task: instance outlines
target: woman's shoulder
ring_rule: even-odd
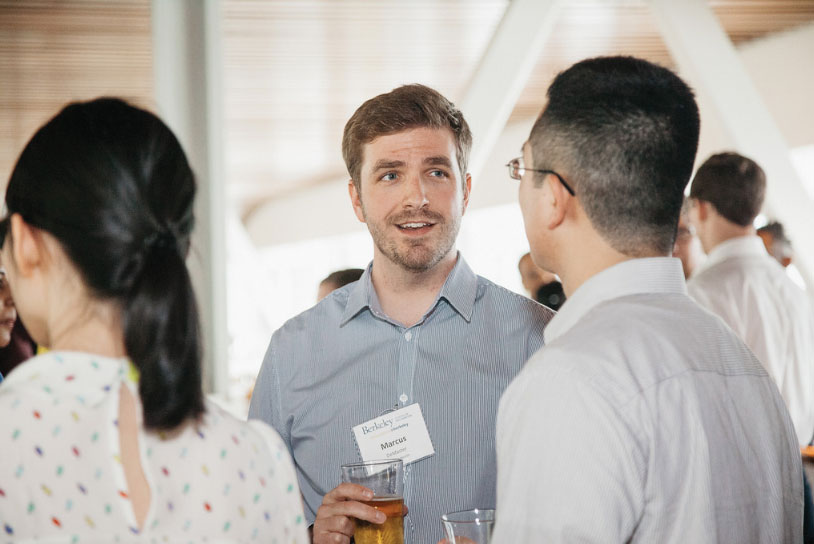
[[[297,535],[304,543],[304,518],[302,513],[295,470],[284,444],[275,431],[263,423],[239,419],[213,402],[207,400],[205,413],[197,421],[189,421],[183,427],[167,433],[145,433],[147,462],[152,480],[161,485],[163,490],[177,489],[179,495],[197,499],[174,504],[173,516],[198,516],[205,512],[221,512],[234,511],[235,505],[239,505],[241,533],[250,532],[256,527],[273,532],[280,542],[293,539],[281,537],[286,534]],[[279,522],[275,525],[269,526],[270,515]],[[202,517],[202,523],[210,518]],[[206,510],[201,510],[201,502]]]
[[[53,357],[43,356],[37,356],[21,364],[8,374],[0,384],[0,412],[8,414],[10,409],[16,409],[22,404],[30,404],[36,401],[38,396],[44,396],[51,392],[50,382],[52,374],[51,367],[54,363]]]
[[[286,447],[278,433],[267,424],[259,420],[245,420],[237,417],[215,402],[206,400],[206,411],[202,419],[200,429],[205,429],[217,436],[229,435],[229,439],[234,443],[242,437],[253,441],[256,448],[261,448],[274,453],[278,451],[285,451]]]
[[[213,401],[206,400],[204,414],[197,421],[190,421],[177,430],[164,433],[149,433],[153,442],[152,446],[157,451],[169,450],[182,452],[181,457],[189,459],[194,457],[201,462],[208,462],[227,465],[232,464],[265,466],[269,463],[275,465],[288,454],[285,444],[276,432],[266,424],[257,420],[246,421],[237,417]]]

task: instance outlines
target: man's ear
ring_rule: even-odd
[[[470,196],[471,192],[471,182],[472,184],[471,176],[468,172],[465,176],[465,181],[463,189],[463,196],[462,215],[467,209]]]
[[[359,221],[365,223],[365,220],[361,201],[361,197],[355,183],[353,179],[350,179],[348,183],[348,188],[349,194],[354,211]]]
[[[697,208],[697,216],[700,221],[706,221],[711,213],[711,205],[707,202],[702,200],[696,199],[695,204]]]
[[[42,265],[44,258],[44,253],[46,249],[42,241],[39,230],[25,222],[20,214],[14,213],[10,219],[10,228],[12,248],[12,255],[18,274],[24,277],[32,275],[35,270]]]
[[[576,205],[576,199],[564,187],[552,174],[546,174],[551,177],[548,181],[549,193],[549,200],[548,204],[550,209],[547,225],[551,231],[563,223],[570,208]]]

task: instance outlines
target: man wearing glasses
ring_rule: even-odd
[[[699,265],[704,259],[704,254],[702,249],[694,227],[690,221],[689,212],[691,204],[689,199],[685,197],[680,213],[675,242],[672,253],[673,257],[680,258],[685,279],[689,279]]]
[[[793,425],[777,388],[758,360],[727,326],[689,299],[680,262],[671,257],[684,190],[691,174],[698,140],[699,114],[691,90],[670,70],[628,56],[584,60],[557,76],[548,91],[548,102],[523,148],[523,162],[515,161],[513,174],[520,177],[519,200],[534,262],[560,276],[569,300],[545,330],[546,345],[525,366],[501,399],[497,425],[498,479],[497,513],[493,544],[525,542],[743,542],[754,543],[798,542],[802,540],[802,468]]]
[[[294,459],[314,542],[349,543],[356,519],[382,524],[384,514],[361,502],[371,497],[356,486],[339,483],[340,465],[365,459],[366,437],[386,433],[409,413],[411,429],[426,429],[428,449],[399,434],[382,442],[375,458],[385,458],[393,444],[415,459],[405,467],[404,500],[410,512],[404,521],[407,542],[437,542],[441,537],[440,515],[450,511],[494,507],[495,477],[494,426],[499,396],[527,359],[542,345],[542,330],[554,312],[474,274],[454,246],[472,183],[466,168],[472,137],[460,110],[437,92],[422,85],[407,85],[365,102],[345,125],[343,153],[350,177],[348,187],[353,210],[371,233],[375,256],[360,280],[331,293],[315,307],[294,318],[274,333],[255,388],[249,416],[267,421],[281,434]]]

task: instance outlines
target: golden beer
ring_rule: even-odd
[[[354,534],[355,544],[404,544],[403,513],[403,498],[391,496],[374,497],[371,501],[360,501],[382,512],[388,517],[383,524],[376,524],[361,520],[356,520],[356,528]]]

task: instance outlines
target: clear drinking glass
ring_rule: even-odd
[[[472,509],[444,514],[441,518],[448,544],[489,544],[494,526],[495,514],[495,509]]]
[[[394,460],[384,460],[347,464],[341,465],[341,475],[342,481],[361,485],[372,490],[374,494],[372,500],[362,502],[385,513],[388,519],[382,524],[376,524],[357,519],[354,539],[356,544],[404,544],[403,513],[403,462],[399,459]]]

